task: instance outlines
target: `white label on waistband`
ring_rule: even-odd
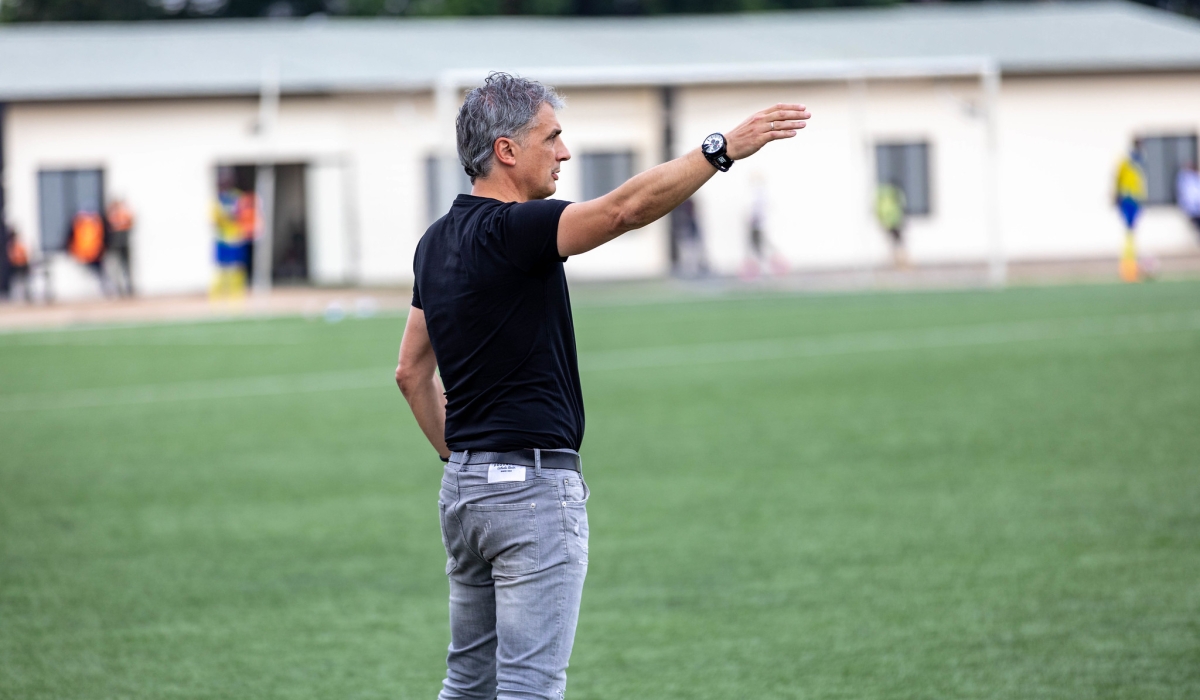
[[[526,480],[526,467],[503,464],[490,464],[488,472],[488,483],[509,482],[518,482]]]

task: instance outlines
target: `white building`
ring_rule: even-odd
[[[122,196],[137,214],[133,253],[134,278],[142,294],[190,293],[205,290],[214,276],[212,210],[219,166],[237,166],[247,188],[272,180],[276,270],[320,284],[402,284],[410,280],[413,246],[463,178],[445,160],[453,145],[453,117],[462,93],[490,70],[508,70],[557,86],[569,103],[560,116],[574,158],[563,166],[559,196],[574,200],[601,193],[621,178],[695,146],[709,133],[730,128],[752,111],[779,101],[803,102],[814,114],[809,130],[714,178],[695,200],[709,260],[715,272],[735,274],[744,260],[751,203],[761,187],[767,235],[795,270],[887,264],[888,244],[872,217],[873,191],[881,178],[902,182],[910,201],[909,249],[915,263],[994,261],[1043,259],[1117,256],[1123,226],[1112,205],[1113,169],[1135,139],[1143,139],[1153,202],[1139,226],[1142,249],[1161,254],[1195,251],[1197,238],[1172,204],[1174,171],[1195,157],[1200,120],[1200,22],[1121,2],[1063,4],[945,5],[724,16],[587,19],[512,19],[298,20],[20,26],[0,27],[0,89],[5,216],[34,248],[44,250],[58,297],[96,295],[96,282],[62,252],[65,223],[77,209]],[[567,271],[577,278],[668,275],[672,252],[666,223],[661,222],[571,261]]]

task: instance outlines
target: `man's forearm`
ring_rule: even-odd
[[[643,227],[664,216],[689,198],[718,171],[706,160],[698,147],[681,157],[654,167],[628,180],[613,193],[622,214],[621,228],[623,232]]]
[[[426,437],[441,457],[448,457],[450,453],[445,441],[445,398],[439,377],[435,373],[431,378],[412,385],[407,383],[401,384],[401,389],[419,426]]]
[[[683,156],[650,169],[632,178],[612,192],[591,201],[570,204],[563,210],[558,229],[558,253],[564,257],[587,252],[629,231],[643,227],[661,218],[688,199],[718,171],[698,148]],[[725,135],[728,157],[735,161],[749,157],[770,141],[794,137],[810,116],[801,105],[779,104],[753,115]]]

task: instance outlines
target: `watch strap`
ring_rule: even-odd
[[[723,149],[715,154],[704,153],[707,160],[721,172],[726,172],[731,168],[734,161],[726,154],[725,149]]]

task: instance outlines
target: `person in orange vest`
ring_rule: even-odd
[[[6,236],[6,254],[8,261],[8,277],[5,292],[11,293],[13,285],[20,283],[24,298],[28,302],[32,301],[31,289],[29,279],[29,257],[26,249],[15,230],[7,227]]]
[[[258,200],[255,192],[241,192],[237,197],[235,207],[236,222],[245,246],[245,274],[247,280],[253,280],[255,246],[258,233]]]
[[[133,290],[130,261],[130,239],[134,221],[133,213],[124,201],[118,198],[111,201],[106,210],[105,222],[107,226],[106,255],[111,262],[108,269],[117,271],[113,282],[119,296],[133,296]]]
[[[90,268],[98,276],[103,294],[108,295],[108,281],[105,275],[102,263],[104,252],[105,235],[103,218],[97,213],[89,211],[79,211],[72,220],[72,227],[67,245],[68,252],[79,262]]]

